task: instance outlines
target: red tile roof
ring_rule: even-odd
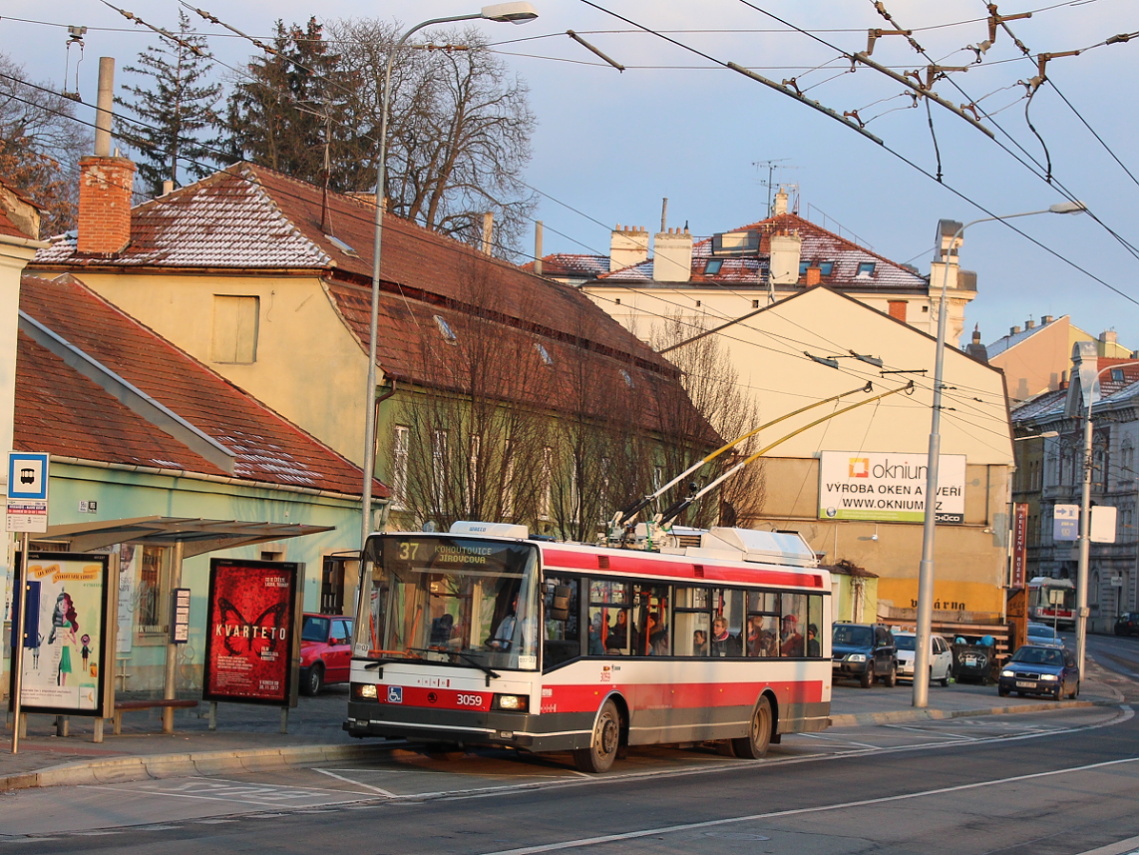
[[[316,489],[345,494],[360,494],[360,469],[69,277],[53,281],[25,276],[21,288],[21,311],[86,355],[235,454],[234,477],[249,481]],[[65,365],[63,360],[22,334],[19,341],[15,443],[21,449],[45,451],[63,456],[216,475],[227,474],[123,404],[101,386]],[[377,495],[387,495],[386,487],[376,483]]]
[[[802,240],[800,256],[802,261],[815,263],[834,262],[830,274],[819,278],[821,283],[843,291],[926,291],[929,285],[922,276],[907,268],[795,214],[786,213],[733,229],[729,233],[755,231],[761,236],[758,251],[750,255],[716,255],[723,262],[717,273],[705,273],[707,263],[713,256],[713,237],[694,240],[689,283],[666,283],[670,288],[685,285],[751,285],[767,287],[771,234],[797,232]],[[543,259],[543,275],[576,278],[586,277],[613,284],[649,284],[653,282],[653,258],[610,272],[602,268],[596,255],[556,254]],[[868,276],[858,276],[859,264],[874,263],[874,272]],[[805,284],[805,277],[800,277],[799,286]]]
[[[680,388],[677,369],[613,319],[577,289],[539,276],[390,214],[384,218],[380,329],[377,363],[386,375],[400,381],[462,389],[467,381],[447,378],[456,365],[438,357],[443,340],[434,316],[442,317],[457,335],[456,346],[471,347],[476,338],[496,342],[500,353],[512,355],[497,362],[505,382],[497,385],[503,397],[561,410],[576,405],[570,398],[574,378],[561,369],[556,381],[522,382],[522,376],[533,378],[540,363],[539,342],[554,359],[554,366],[589,365],[588,375],[604,389],[616,377],[642,416],[645,429],[660,429],[670,409],[691,407]],[[258,271],[291,271],[324,277],[331,300],[363,350],[368,346],[375,205],[333,192],[326,201],[321,189],[262,167],[239,163],[194,184],[133,209],[131,245],[114,257],[88,257],[77,254],[74,235],[60,236],[37,254],[32,266],[40,270],[198,270],[256,275]],[[614,405],[598,394],[589,405],[600,414]]]

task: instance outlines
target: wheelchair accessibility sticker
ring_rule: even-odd
[[[402,704],[403,695],[402,686],[389,686],[387,693],[387,702],[393,704]]]

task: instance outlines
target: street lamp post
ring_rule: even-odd
[[[1080,371],[1081,394],[1086,404],[1083,428],[1083,460],[1080,511],[1078,534],[1078,563],[1076,589],[1076,654],[1081,678],[1085,667],[1088,606],[1088,579],[1090,566],[1091,508],[1091,489],[1094,464],[1093,427],[1092,408],[1096,398],[1095,388],[1099,385],[1100,375],[1111,369],[1139,365],[1139,362],[1116,363],[1099,369],[1093,361],[1093,370],[1089,372]]]
[[[486,6],[478,13],[431,19],[419,23],[404,32],[389,52],[384,73],[380,107],[381,111],[380,143],[375,194],[375,215],[368,358],[365,403],[365,444],[363,461],[361,559],[367,538],[372,529],[372,487],[375,475],[376,451],[376,364],[383,222],[385,204],[384,191],[386,175],[387,132],[390,109],[390,93],[392,72],[395,58],[412,34],[428,26],[479,19],[520,24],[537,18],[538,14],[530,2],[509,2]]]
[[[998,217],[985,217],[963,224],[947,220],[939,221],[935,261],[941,260],[944,264],[938,309],[930,435],[928,448],[921,562],[919,568],[917,616],[915,638],[915,661],[912,706],[923,709],[928,703],[929,674],[934,578],[934,539],[936,524],[936,503],[940,447],[940,423],[947,312],[947,290],[951,257],[956,251],[956,245],[967,228],[978,223],[1049,213],[1067,214],[1085,211],[1085,206],[1077,201],[1054,204],[1048,209],[1014,214]],[[948,234],[953,234],[946,244],[944,237]]]

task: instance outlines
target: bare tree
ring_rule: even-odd
[[[24,69],[0,53],[0,173],[7,184],[21,191],[42,208],[41,231],[44,236],[60,233],[74,226],[77,212],[78,160],[90,147],[90,137],[74,117],[74,103],[27,79]]]
[[[474,245],[481,239],[483,214],[494,213],[496,254],[504,257],[519,242],[537,198],[519,179],[530,158],[530,139],[536,123],[528,102],[528,89],[490,50],[476,28],[431,31],[435,42],[460,46],[428,49],[405,45],[393,65],[389,119],[386,194],[391,212]],[[356,118],[348,136],[370,142],[362,151],[358,191],[373,187],[378,148],[383,70],[403,26],[369,19],[330,22],[327,29],[340,54],[340,70],[354,81],[355,96],[348,114]]]
[[[718,338],[709,334],[669,351],[668,357],[682,372],[682,383],[700,417],[706,420],[726,443],[739,437],[760,425],[760,411],[757,403],[739,388],[738,376]],[[744,527],[752,526],[760,517],[765,497],[764,467],[762,458],[749,464],[721,484],[716,498],[711,494],[689,509],[682,518],[695,525],[705,526],[716,522]],[[704,329],[698,322],[694,327],[691,317],[672,315],[653,331],[650,343],[657,351],[692,339]],[[771,437],[755,436],[744,441],[711,463],[695,482],[699,485],[706,484],[759,449]],[[674,468],[669,479],[687,468],[700,457],[689,457],[669,461]],[[673,415],[676,420],[691,418],[682,411]],[[674,433],[684,432],[684,425],[678,424],[671,427]],[[682,484],[681,493],[691,488]]]
[[[395,419],[405,438],[403,477],[396,478],[409,525],[431,522],[443,529],[458,519],[518,522],[537,532],[580,541],[596,540],[617,507],[646,492],[671,459],[696,460],[713,446],[708,426],[695,412],[674,374],[641,370],[626,356],[597,350],[601,325],[612,322],[590,305],[560,325],[561,333],[526,332],[523,320],[540,316],[535,305],[508,303],[489,278],[486,264],[473,265],[461,282],[460,311],[434,311],[420,303],[392,305],[419,331],[418,388],[404,392]],[[692,414],[684,419],[673,418],[674,413]],[[399,457],[393,447],[385,459]]]

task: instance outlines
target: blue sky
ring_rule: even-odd
[[[685,224],[699,237],[761,219],[767,210],[768,180],[791,185],[800,213],[889,257],[927,271],[938,219],[966,220],[1042,209],[1071,196],[1085,202],[1095,217],[1045,215],[1014,220],[1042,249],[999,223],[981,223],[967,230],[961,265],[977,272],[979,295],[967,312],[967,333],[977,324],[988,343],[1028,320],[1067,314],[1088,333],[1116,330],[1122,343],[1139,349],[1139,271],[1135,203],[1139,198],[1135,73],[1139,68],[1139,40],[1102,45],[1110,36],[1139,32],[1139,6],[1132,0],[1000,3],[1004,16],[1032,11],[1032,17],[1008,21],[983,55],[977,49],[990,35],[983,0],[885,0],[885,8],[926,54],[920,56],[904,35],[878,38],[871,59],[902,74],[913,70],[924,80],[929,63],[964,68],[935,83],[932,91],[954,106],[976,102],[992,138],[943,106],[912,98],[900,82],[841,58],[866,49],[869,28],[894,29],[869,0],[700,0],[532,0],[542,17],[523,26],[479,23],[509,66],[527,81],[539,123],[525,180],[544,195],[536,217],[544,222],[544,252],[607,252],[609,230],[617,224],[659,229],[665,197],[669,227]],[[70,0],[64,9],[34,0],[6,0],[0,24],[0,47],[37,81],[80,91],[86,103],[94,103],[98,56],[114,56],[121,72],[154,37],[99,0]],[[223,6],[195,4],[249,35],[269,36],[276,18],[302,22],[315,12],[328,18],[376,17],[405,23],[478,11],[479,6],[452,0],[323,0],[318,4],[279,0],[270,7],[251,0],[231,0]],[[881,145],[817,110],[725,67],[731,61],[779,84],[789,79],[810,99],[838,114],[853,110]],[[220,62],[239,67],[256,48],[190,13]],[[181,4],[173,0],[151,0],[143,4],[114,4],[157,26],[174,27]],[[82,64],[66,48],[68,25],[88,26]],[[1026,100],[1041,54],[1076,51],[1078,56],[1055,56],[1046,65],[1048,81]],[[619,73],[570,39],[572,29],[627,69]]]

